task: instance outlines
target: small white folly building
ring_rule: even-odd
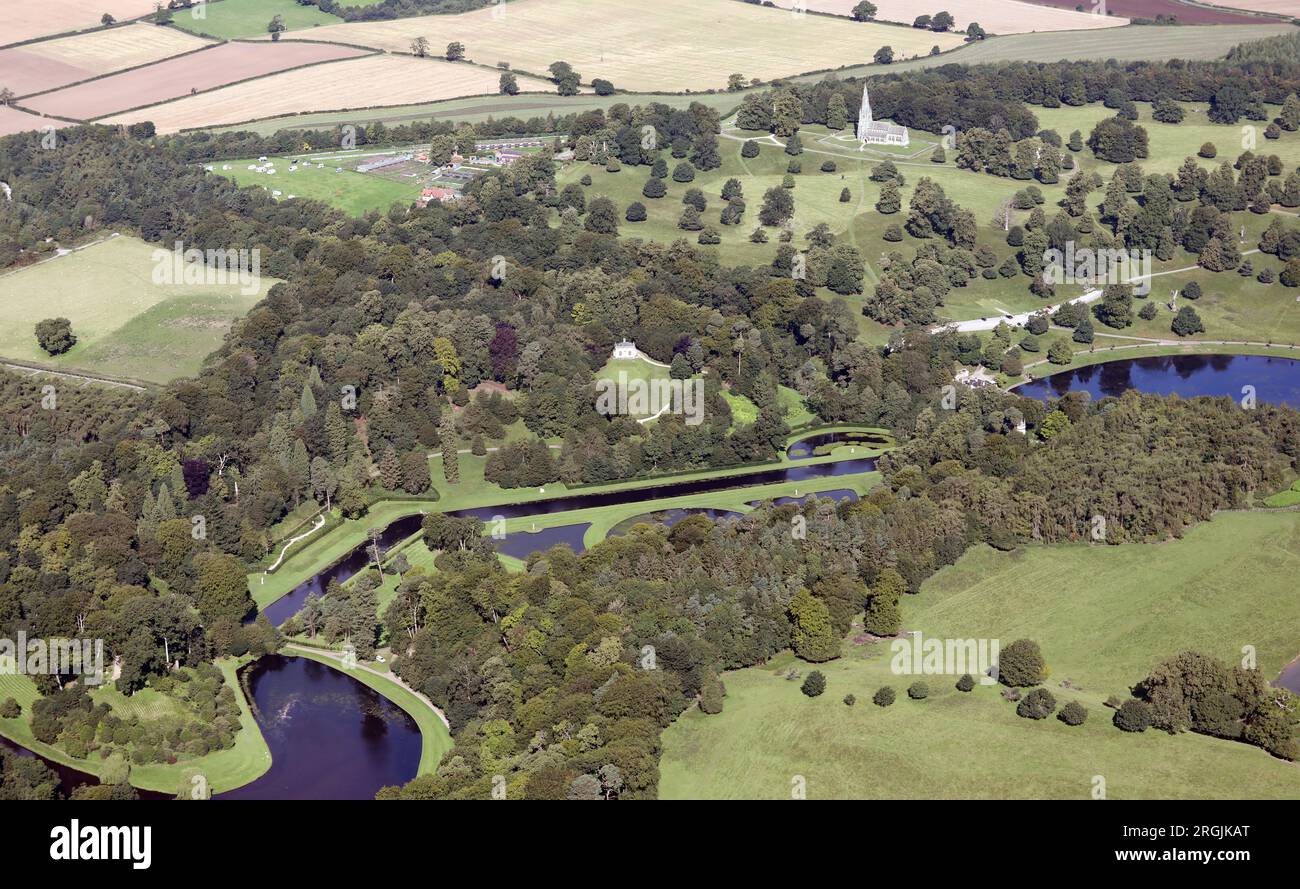
[[[636,359],[641,356],[634,342],[624,339],[615,344],[613,350],[612,358],[616,360],[625,359]]]
[[[857,128],[857,136],[861,145],[870,144],[882,144],[908,146],[910,141],[908,128],[885,121],[877,121],[873,119],[867,87],[864,87]]]

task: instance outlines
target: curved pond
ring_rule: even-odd
[[[350,676],[309,658],[266,655],[243,670],[259,725],[272,755],[272,766],[262,777],[244,787],[217,795],[217,799],[372,799],[380,787],[405,783],[416,775],[422,751],[422,737],[415,720],[398,706]]]
[[[1244,396],[1243,387],[1253,386],[1257,401],[1300,407],[1300,360],[1286,358],[1243,355],[1176,355],[1117,360],[1061,372],[1015,387],[1015,393],[1043,400],[1059,397],[1071,391],[1088,391],[1095,399],[1108,396],[1118,396],[1132,388],[1145,393],[1186,396],[1227,396],[1239,400]]]
[[[817,450],[833,444],[838,445],[873,447],[882,447],[889,444],[889,439],[883,436],[864,432],[841,431],[814,434],[791,443],[787,448],[786,455],[788,459],[807,459],[817,455]]]

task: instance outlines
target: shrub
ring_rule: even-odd
[[[661,198],[667,193],[667,187],[662,180],[651,177],[645,184],[642,190],[643,196],[654,199]]]
[[[1018,704],[1016,712],[1019,716],[1036,720],[1044,719],[1056,709],[1056,701],[1053,695],[1046,688],[1035,688],[1026,695]]]
[[[1199,156],[1203,158],[1210,159],[1217,157],[1217,148],[1212,142],[1205,142],[1200,148],[1198,152]]]
[[[801,687],[802,693],[809,697],[815,697],[820,695],[825,691],[826,685],[824,674],[817,670],[813,670],[807,676]]]
[[[634,202],[628,206],[625,216],[626,220],[630,222],[644,222],[647,218],[647,213],[645,205],[640,202]]]
[[[851,201],[851,193],[849,188],[845,187],[841,190],[839,197],[839,202],[843,203],[847,203]]]
[[[17,718],[21,713],[21,707],[14,697],[7,697],[0,707],[0,718],[11,719]]]
[[[1135,699],[1128,699],[1120,706],[1113,717],[1113,724],[1118,728],[1127,732],[1144,732],[1151,724],[1150,706],[1145,702]]]
[[[914,700],[921,700],[927,698],[929,693],[928,684],[919,681],[914,683],[906,690],[909,697]]]
[[[965,692],[969,692],[973,690],[975,683],[972,676],[968,673],[962,675],[956,683],[955,687],[960,691]]]
[[[750,158],[757,157],[760,152],[759,146],[753,139],[744,141],[741,150],[741,156],[745,158]]]
[[[851,693],[844,696],[843,703],[848,706],[853,706],[856,702],[856,697]]]
[[[1158,307],[1154,301],[1147,301],[1138,312],[1140,318],[1144,320],[1152,320],[1158,315]]]
[[[1087,718],[1087,710],[1083,705],[1076,701],[1071,701],[1064,705],[1058,714],[1058,719],[1065,724],[1072,726],[1078,726],[1083,724]]]
[[[894,689],[889,686],[884,686],[877,690],[873,697],[873,703],[878,706],[883,707],[888,707],[894,703],[896,696]]]
[[[1040,649],[1036,642],[1026,639],[1020,639],[1012,643],[1001,651],[998,665],[1000,682],[1011,687],[1025,687],[1035,685],[1043,681],[1046,676],[1046,664]]]
[[[820,168],[822,172],[831,173],[836,171],[837,166],[834,160],[827,160],[822,163]]]

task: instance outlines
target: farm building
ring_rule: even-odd
[[[430,187],[422,189],[418,204],[420,206],[425,206],[431,201],[437,201],[441,203],[453,202],[459,198],[459,193],[455,189],[440,187]]]

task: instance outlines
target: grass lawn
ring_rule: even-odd
[[[657,381],[666,381],[670,379],[669,369],[640,358],[628,359],[610,359],[595,376],[595,380],[608,380],[616,386],[610,391],[615,399],[619,394],[618,384],[625,384],[628,415],[639,419],[651,416],[657,412],[656,399],[652,385]],[[645,409],[636,410],[638,406]]]
[[[250,659],[245,657],[240,659],[221,658],[215,662],[223,674],[224,681],[234,689],[240,709],[241,729],[232,748],[213,752],[203,757],[186,759],[173,764],[131,765],[130,784],[143,789],[175,794],[188,774],[197,771],[207,779],[209,789],[215,794],[243,786],[264,774],[271,766],[271,755],[237,679],[236,671]],[[24,709],[17,719],[0,719],[0,734],[49,759],[92,774],[98,774],[101,766],[97,760],[74,758],[58,748],[38,742],[32,734],[29,723],[31,703],[39,696],[34,683],[25,675],[0,675],[0,700],[13,696]],[[129,698],[123,696],[112,686],[92,691],[92,698],[137,714],[145,719],[155,718],[176,705],[164,696],[147,689]]]
[[[219,347],[233,319],[243,316],[276,281],[264,275],[256,292],[246,295],[239,284],[154,284],[154,246],[130,236],[117,236],[0,277],[0,302],[7,306],[9,324],[0,333],[0,357],[38,363],[62,371],[82,371],[159,382],[197,374],[204,357]],[[33,333],[36,322],[53,317],[68,317],[78,341],[69,352],[53,357],[40,348]]]
[[[258,162],[256,158],[227,161],[210,165],[213,173],[230,179],[239,185],[257,185],[271,192],[280,191],[282,200],[291,196],[322,201],[357,217],[371,210],[387,211],[393,203],[410,204],[419,198],[423,180],[397,181],[374,174],[356,172],[352,167],[365,159],[374,159],[387,152],[362,153],[354,151],[297,156],[314,164],[325,163],[324,168],[302,166],[290,173],[291,159],[287,156],[274,157],[275,174],[260,173],[248,168]]]
[[[1275,494],[1265,499],[1265,505],[1271,507],[1286,507],[1300,505],[1300,480],[1296,480],[1289,489]]]
[[[336,24],[342,21],[340,17],[320,11],[316,6],[303,6],[293,0],[214,0],[196,8],[203,18],[196,18],[192,10],[177,10],[174,15],[174,26],[198,34],[203,34],[227,40],[231,39],[266,36],[268,24],[274,16],[280,15],[288,31],[298,31],[326,24]],[[349,0],[347,5],[362,6],[372,5],[380,0]]]
[[[692,709],[664,733],[661,797],[789,797],[792,776],[805,776],[810,797],[1021,797],[1088,798],[1095,774],[1105,777],[1109,798],[1296,798],[1300,793],[1300,770],[1247,745],[1190,734],[1125,734],[1112,727],[1102,700],[1121,693],[1162,658],[1192,647],[1235,664],[1244,645],[1255,645],[1260,669],[1270,678],[1296,654],[1300,608],[1292,579],[1300,568],[1300,513],[1226,513],[1194,529],[1182,540],[1157,545],[1032,547],[1005,554],[980,546],[926,582],[920,594],[903,601],[903,626],[932,638],[1033,638],[1041,644],[1052,673],[1047,684],[1060,704],[1076,698],[1090,710],[1087,724],[1071,729],[1053,718],[1037,723],[1018,717],[994,687],[978,686],[968,695],[954,690],[952,676],[925,676],[932,697],[913,702],[902,692],[916,677],[892,674],[887,644],[845,645],[843,659],[817,666],[828,678],[826,694],[811,700],[779,675],[792,666],[805,674],[814,667],[785,654],[766,665],[727,674],[725,712],[713,717]],[[897,703],[883,710],[870,702],[874,690],[888,683],[900,694]],[[1057,683],[1067,677],[1082,690],[1061,689]],[[847,692],[858,698],[853,708],[841,703]]]

